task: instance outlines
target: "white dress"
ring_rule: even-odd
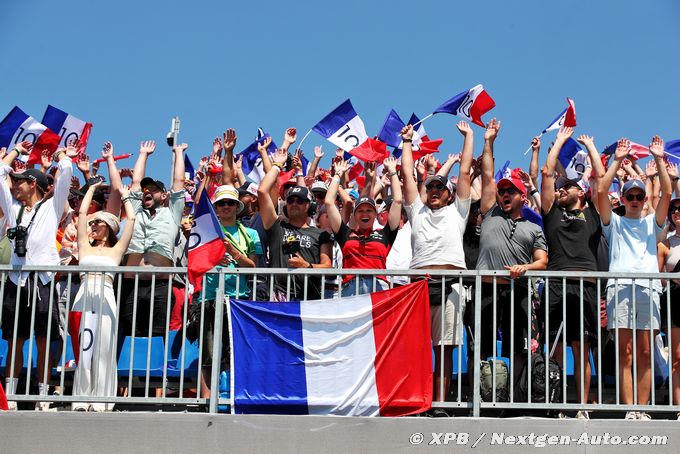
[[[73,396],[115,397],[117,388],[116,348],[114,336],[116,324],[116,301],[113,288],[113,275],[109,273],[81,273],[81,284],[75,299],[72,311],[82,312],[79,334],[81,352],[74,377]],[[90,255],[80,258],[80,265],[87,266],[118,266],[114,259],[104,256]],[[96,409],[111,409],[113,405],[93,404]]]

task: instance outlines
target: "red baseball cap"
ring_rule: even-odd
[[[526,188],[523,183],[519,178],[504,178],[498,181],[497,188],[505,187],[509,185],[517,189],[521,193],[525,196],[527,195]]]

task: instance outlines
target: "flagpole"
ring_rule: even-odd
[[[680,160],[680,156],[678,156],[666,151],[664,151],[664,155],[665,154],[669,156],[671,156],[679,160]]]
[[[297,150],[301,149],[301,147],[303,143],[308,136],[312,131],[312,129],[310,129],[303,137],[298,146],[296,149]]]
[[[533,144],[525,151],[524,156],[532,150],[533,146]],[[540,133],[537,137],[540,139],[542,137],[543,133],[544,132]]]
[[[428,115],[414,124],[413,126],[414,130],[416,126],[422,123],[426,120],[433,116],[435,114],[433,113],[432,113]]]

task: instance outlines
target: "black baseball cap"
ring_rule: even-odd
[[[355,204],[354,211],[356,211],[360,205],[366,204],[371,206],[373,209],[377,211],[375,202],[372,198],[365,196],[360,198],[359,198]]]
[[[10,177],[13,179],[18,180],[22,179],[31,181],[35,181],[38,187],[44,192],[46,191],[48,186],[48,182],[47,178],[44,173],[39,170],[35,169],[27,169],[22,172],[10,172]]]
[[[159,180],[154,180],[154,179],[150,177],[146,177],[141,180],[140,185],[143,188],[151,184],[155,185],[161,192],[167,192],[165,186],[163,182]]]
[[[306,187],[300,186],[294,186],[289,189],[286,195],[286,200],[287,200],[293,197],[297,197],[302,199],[308,201],[310,200],[309,195],[309,191]]]

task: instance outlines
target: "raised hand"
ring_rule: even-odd
[[[15,172],[23,172],[27,167],[25,162],[18,160],[14,160],[12,164],[12,166]]]
[[[618,141],[617,147],[615,153],[615,159],[622,159],[626,158],[629,154],[631,150],[631,144],[629,140],[625,138],[623,138]]]
[[[366,162],[365,169],[365,174],[367,177],[374,178],[375,174],[376,166],[376,162],[374,161],[369,161],[371,162]]]
[[[679,176],[678,165],[667,161],[666,164],[667,171],[670,177],[672,178],[677,177]]]
[[[559,130],[556,137],[556,141],[566,142],[573,134],[573,128],[571,127],[566,127],[562,126]]]
[[[120,190],[121,198],[124,199],[128,197],[129,197],[130,191],[130,189],[128,185],[121,185]]]
[[[465,121],[459,121],[456,126],[459,131],[462,135],[466,137],[469,135],[473,134],[473,131],[470,125]]]
[[[223,147],[223,143],[221,138],[217,137],[213,139],[213,149],[212,153],[214,154],[216,153],[220,153]]]
[[[654,158],[664,158],[664,141],[658,135],[653,137],[651,142],[649,146],[650,151]]]
[[[284,136],[284,143],[286,143],[290,145],[296,142],[297,134],[296,128],[288,128],[285,133]]]
[[[111,142],[105,142],[101,153],[102,158],[108,160],[108,159],[113,157],[114,152],[114,148]]]
[[[77,167],[80,171],[84,173],[88,173],[90,170],[90,162],[89,158],[90,157],[85,154],[80,154],[79,157],[78,164],[77,162]]]
[[[52,162],[52,157],[49,151],[50,150],[45,149],[41,151],[41,163],[42,167],[46,169],[50,167]]]
[[[433,154],[429,154],[425,157],[427,168],[430,169],[436,169],[438,162],[434,156]]]
[[[188,147],[188,144],[184,143],[180,143],[182,144],[178,144],[173,147],[173,151],[176,152],[184,153]]]
[[[155,141],[151,140],[149,141],[142,141],[140,144],[139,154],[143,154],[150,155],[154,153],[156,146],[156,145]]]
[[[341,160],[334,163],[333,166],[336,175],[344,174],[348,170],[349,166],[348,162],[344,160]]]
[[[257,146],[260,153],[261,154],[266,154],[267,150],[270,145],[272,141],[272,137],[267,137],[263,142],[263,143],[258,142]]]
[[[123,168],[119,170],[119,174],[121,178],[123,178],[127,177],[132,178],[133,174],[133,173],[132,169],[128,168]]]
[[[411,124],[404,126],[401,131],[401,134],[402,140],[412,140],[414,132],[413,127]]]
[[[322,146],[315,146],[314,149],[314,154],[315,158],[321,159],[324,155],[324,153],[322,150]]]
[[[233,152],[235,146],[237,141],[236,131],[230,127],[226,132],[223,133],[223,148],[226,153]]]
[[[426,172],[425,162],[425,158],[423,157],[419,159],[418,159],[416,163],[416,171],[420,179],[422,180]]]
[[[71,179],[71,183],[70,188],[73,189],[78,190],[80,187],[80,181],[78,177],[76,176],[72,176]]]
[[[293,156],[292,161],[292,168],[295,169],[296,173],[301,172],[302,172],[302,162],[298,154],[297,153]]]
[[[448,161],[452,162],[452,164],[454,164],[461,161],[461,154],[449,154],[447,160]]]
[[[528,174],[523,170],[519,170],[518,175],[520,179],[523,183],[526,188],[528,189],[534,186],[533,185],[530,175]]]
[[[288,155],[286,151],[282,149],[277,149],[271,156],[273,163],[278,164],[283,167],[287,161],[288,157]]]
[[[487,124],[484,136],[485,141],[489,141],[493,142],[496,139],[501,127],[501,122],[494,118]]]
[[[655,160],[651,160],[647,162],[645,169],[645,174],[647,178],[651,178],[655,176],[657,173],[657,168]]]
[[[389,156],[383,161],[383,165],[385,169],[386,169],[388,173],[392,173],[396,172],[397,160],[394,156]]]
[[[535,136],[532,140],[531,142],[531,146],[533,151],[538,151],[540,148],[541,144],[541,140],[539,136]]]
[[[67,144],[65,151],[66,156],[73,159],[74,158],[79,155],[80,151],[79,150],[79,145],[78,141],[72,140]]]
[[[336,151],[336,158],[339,158],[344,159],[344,150],[341,148],[337,148]]]
[[[578,136],[576,140],[583,145],[587,147],[590,146],[594,146],[594,140],[593,136],[585,135],[586,134],[582,134]]]
[[[22,141],[22,142],[16,145],[15,147],[17,151],[18,151],[20,155],[28,155],[32,149],[34,144],[29,141]]]

